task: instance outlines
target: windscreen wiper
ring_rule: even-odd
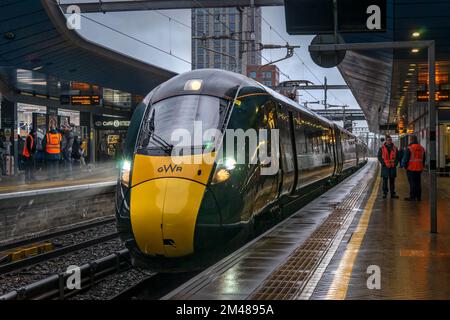
[[[153,109],[151,117],[148,124],[148,129],[146,130],[153,142],[159,146],[164,152],[170,155],[172,151],[174,146],[166,141],[155,133],[155,126],[154,122],[155,116],[155,110]]]

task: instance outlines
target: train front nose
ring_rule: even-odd
[[[205,190],[205,186],[197,182],[185,179],[175,178],[161,178],[141,183],[134,187],[131,196],[131,224],[136,242],[140,250],[144,253],[150,255],[162,255],[168,257],[179,257],[191,254],[194,250],[194,238],[196,221],[200,206]]]
[[[135,156],[132,178],[132,186],[130,201],[130,215],[132,231],[138,248],[142,253],[152,256],[181,257],[194,253],[194,240],[196,229],[196,224],[199,211],[204,196],[209,175],[211,171],[212,165],[205,164],[198,159],[191,158],[187,156],[181,159],[182,164],[174,164],[172,157],[146,156],[139,154]]]

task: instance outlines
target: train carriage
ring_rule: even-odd
[[[159,270],[185,271],[201,266],[216,253],[223,253],[225,249],[241,245],[250,239],[258,224],[277,221],[286,215],[286,208],[292,207],[311,188],[364,164],[366,146],[349,132],[268,88],[244,76],[223,70],[201,69],[179,75],[162,84],[151,92],[133,114],[127,138],[125,157],[118,184],[116,204],[118,228],[135,264]],[[277,129],[279,139],[275,141],[271,134],[257,138],[257,148],[266,148],[268,155],[278,163],[277,170],[271,174],[261,174],[270,165],[263,160],[249,161],[255,156],[247,145],[243,150],[245,162],[236,161],[236,150],[228,150],[224,145],[231,129],[246,131],[250,129],[257,131]],[[172,140],[174,131],[181,129],[183,133],[205,135],[208,130],[214,129],[220,134],[209,141],[189,140],[176,144]],[[204,161],[205,155],[214,161]]]

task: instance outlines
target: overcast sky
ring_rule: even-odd
[[[191,50],[191,10],[166,10],[164,11],[143,11],[135,12],[86,14],[86,16],[96,22],[83,18],[80,33],[87,38],[93,41],[146,62],[180,73],[191,70]],[[346,84],[336,68],[327,69],[317,66],[311,59],[307,48],[313,36],[291,36],[286,33],[284,7],[263,7],[262,15],[272,27],[272,31],[267,23],[262,22],[263,34],[262,42],[266,44],[285,44],[284,40],[276,34],[275,30],[292,45],[298,45],[302,47],[294,50],[298,54],[287,60],[277,63],[278,68],[292,79],[303,79],[312,81],[316,84],[322,83],[325,75],[329,84]],[[335,90],[328,93],[328,103],[339,105],[346,104],[353,108],[360,108],[349,90]],[[323,100],[323,91],[314,90],[309,93],[301,92],[301,101]],[[274,60],[285,56],[286,51],[282,49],[276,50],[265,50],[261,53],[269,60]],[[319,105],[311,105],[312,108],[324,108]],[[358,126],[365,126],[364,122],[358,122]],[[65,1],[66,2],[81,2],[78,0]],[[282,81],[287,79],[281,75]],[[153,48],[152,45],[164,51]],[[116,30],[109,30],[108,26]],[[167,16],[172,17],[171,22]],[[171,56],[165,52],[170,52]]]

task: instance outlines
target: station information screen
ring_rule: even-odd
[[[100,100],[101,100],[100,96],[96,95],[75,95],[70,97],[70,103],[73,105],[100,105]]]
[[[439,90],[435,92],[435,101],[449,101],[449,94],[450,94],[449,90]],[[420,102],[427,102],[429,99],[429,91],[423,90],[418,90],[417,93],[417,101]]]

